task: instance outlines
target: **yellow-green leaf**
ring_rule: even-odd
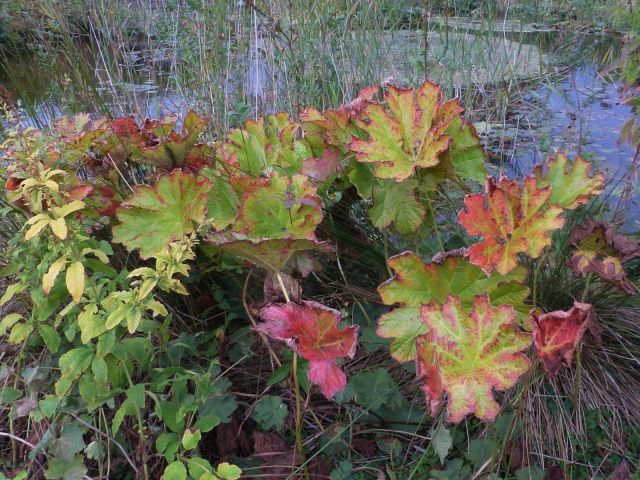
[[[54,207],[53,209],[54,215],[58,218],[62,218],[76,211],[83,209],[86,205],[85,203],[79,200],[75,200],[61,207]]]
[[[11,344],[17,344],[23,342],[29,335],[32,331],[34,327],[30,324],[24,323],[16,323],[13,327],[9,336],[8,341]]]
[[[50,222],[50,218],[46,218],[38,221],[31,226],[25,235],[25,240],[29,240],[37,236],[43,228],[47,226]]]
[[[20,314],[16,313],[11,313],[3,318],[0,322],[0,336],[5,335],[8,330],[16,323],[23,318]]]
[[[75,302],[79,303],[84,292],[85,280],[85,273],[83,264],[79,261],[76,261],[69,266],[66,273],[66,285],[69,292]]]
[[[58,275],[64,268],[66,264],[66,255],[58,259],[53,263],[50,266],[47,272],[43,276],[42,285],[45,295],[48,295],[50,291],[53,286]]]

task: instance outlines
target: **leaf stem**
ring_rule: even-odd
[[[572,397],[572,404],[575,410],[579,402],[580,398],[580,391],[582,375],[582,344],[577,346],[575,358],[576,360],[576,375],[575,380],[574,391]],[[587,275],[585,282],[585,286],[580,300],[583,304],[587,300],[587,296],[589,291],[590,284],[592,280],[593,274],[591,271]]]
[[[303,449],[302,434],[302,416],[301,401],[300,388],[298,374],[298,355],[294,351],[292,362],[292,371],[294,387],[296,409],[295,414],[295,424],[296,448],[301,463],[304,465],[303,468],[305,480],[309,480],[309,473],[308,468],[305,464]],[[294,464],[295,462],[295,455],[294,457]],[[279,274],[277,278],[280,278]]]
[[[426,195],[427,203],[431,217],[433,222],[433,226],[436,238],[440,251],[444,253],[445,249],[439,231],[431,198],[429,195]]]
[[[283,294],[285,299],[287,303],[290,303],[291,301],[285,286],[280,272],[277,272],[276,275],[278,282]]]

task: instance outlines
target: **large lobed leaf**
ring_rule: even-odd
[[[327,254],[335,252],[334,247],[328,242],[321,242],[317,240],[284,238],[285,239],[253,238],[247,238],[243,234],[228,233],[213,233],[208,236],[207,240],[227,252],[268,271],[275,273],[282,272],[291,267],[292,262],[299,254],[313,250]]]
[[[341,329],[338,326],[343,317],[340,312],[313,301],[304,301],[299,304],[293,303],[267,305],[261,309],[260,315],[264,322],[255,329],[275,339],[283,341],[293,350],[309,361],[308,374],[309,380],[320,387],[321,392],[329,399],[346,387],[346,376],[337,363],[336,359],[353,358],[357,345],[358,326],[352,326]]]
[[[367,140],[356,138],[350,143],[350,149],[356,153],[356,159],[361,162],[375,164],[374,175],[379,178],[401,181],[410,177],[417,168],[433,167],[439,163],[438,155],[449,147],[450,138],[444,132],[448,125],[437,118],[438,108],[441,102],[442,93],[438,86],[426,81],[419,89],[402,89],[391,86],[387,87],[385,94],[386,107],[379,103],[369,103],[364,109],[358,125],[368,136]]]
[[[538,188],[535,176],[527,176],[521,187],[517,181],[502,177],[497,181],[488,177],[484,194],[472,194],[465,197],[464,208],[458,216],[458,221],[470,235],[483,235],[483,240],[469,247],[470,261],[488,273],[494,268],[504,275],[516,267],[517,254],[524,253],[533,258],[538,257],[544,248],[552,243],[549,233],[562,227],[564,220],[562,216],[563,209],[558,206],[550,206],[551,187]]]
[[[530,367],[530,360],[522,353],[531,343],[530,336],[518,331],[514,325],[515,313],[512,307],[505,305],[492,308],[488,295],[474,296],[471,309],[465,309],[460,299],[451,294],[443,305],[435,301],[422,307],[421,315],[429,331],[420,341],[420,354],[417,359],[418,373],[423,376],[425,393],[433,415],[437,414],[441,395],[446,392],[448,400],[447,410],[449,422],[458,423],[471,413],[485,421],[492,421],[501,410],[493,395],[493,390],[504,390],[512,387]]]
[[[570,234],[569,241],[576,249],[568,262],[575,276],[585,276],[590,273],[594,273],[604,280],[615,285],[629,294],[635,293],[638,289],[628,278],[623,266],[625,262],[640,257],[640,241],[634,240],[617,233],[612,225],[605,222],[596,221],[589,219],[584,223],[576,226]]]
[[[382,284],[378,289],[383,302],[388,305],[400,304],[401,306],[384,315],[379,319],[378,333],[381,337],[394,339],[390,347],[391,355],[400,362],[412,361],[416,355],[416,338],[428,332],[420,316],[420,307],[433,301],[444,302],[450,294],[456,295],[465,307],[470,307],[475,295],[488,292],[492,305],[510,304],[515,308],[520,322],[524,324],[528,321],[529,308],[524,302],[530,292],[523,283],[526,277],[526,269],[520,266],[503,276],[496,272],[487,275],[478,267],[470,263],[466,257],[449,255],[440,263],[435,262],[425,263],[420,256],[412,252],[406,252],[388,259],[389,266],[395,271],[395,276]]]
[[[547,160],[544,171],[542,165],[536,166],[535,171],[538,188],[551,187],[551,195],[549,200],[552,205],[557,205],[568,210],[573,210],[579,206],[587,203],[590,197],[598,195],[603,191],[605,180],[604,173],[599,172],[591,176],[592,164],[578,155],[571,164],[566,155],[559,153],[554,156],[550,156]]]
[[[208,193],[211,186],[209,180],[176,170],[170,174],[160,177],[154,187],[146,186],[138,187],[133,195],[123,202],[116,214],[119,224],[113,228],[113,240],[126,246],[131,251],[139,248],[141,258],[148,258],[160,252],[172,242],[178,240],[191,233],[206,219]]]
[[[205,117],[198,116],[194,111],[189,111],[185,117],[180,132],[174,131],[177,121],[177,115],[168,115],[158,120],[147,119],[142,126],[138,126],[133,117],[124,117],[116,119],[112,122],[112,129],[127,152],[132,161],[148,164],[167,170],[186,167],[196,171],[210,162],[211,152],[204,146],[196,144],[208,121]]]
[[[316,189],[306,176],[298,174],[290,175],[282,175],[274,172],[268,177],[249,180],[244,186],[244,192],[240,203],[238,217],[232,228],[236,232],[242,233],[251,238],[315,238],[314,231],[322,219],[321,200],[316,193]]]
[[[538,355],[542,361],[545,372],[552,377],[556,376],[561,366],[571,367],[572,359],[575,349],[583,338],[585,333],[589,331],[596,342],[600,343],[600,330],[592,305],[576,301],[571,309],[567,311],[555,311],[539,315],[534,309],[531,313],[531,317],[534,324],[533,341]]]

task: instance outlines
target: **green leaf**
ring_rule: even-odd
[[[21,314],[15,313],[11,313],[3,318],[0,322],[0,336],[5,335],[8,330],[16,323],[23,318]]]
[[[15,388],[9,387],[3,387],[0,391],[0,405],[9,405],[18,399],[23,395],[22,391]]]
[[[108,368],[106,363],[104,359],[97,357],[93,357],[91,364],[91,369],[94,376],[96,382],[100,384],[106,384],[108,376]]]
[[[45,478],[49,480],[83,480],[87,472],[87,469],[84,465],[83,456],[77,455],[70,460],[66,459],[58,459],[56,458],[49,461],[48,468],[45,473]]]
[[[77,453],[82,451],[85,447],[85,443],[83,437],[86,432],[86,428],[77,422],[71,422],[63,425],[59,438],[54,441],[49,450],[55,457],[59,458],[70,459]]]
[[[353,467],[352,463],[346,460],[341,460],[337,467],[330,472],[330,480],[352,480],[353,476]]]
[[[445,131],[451,140],[450,148],[441,156],[441,161],[447,171],[447,176],[453,174],[458,175],[464,179],[475,181],[480,183],[484,182],[486,173],[484,164],[487,160],[485,153],[480,144],[480,140],[474,127],[468,123],[457,113]]]
[[[287,407],[278,396],[270,395],[266,395],[257,403],[251,415],[251,416],[259,425],[263,430],[267,431],[273,429],[280,431],[283,427],[289,412]]]
[[[399,183],[389,180],[375,182],[373,188],[373,205],[369,212],[369,216],[372,222],[377,228],[384,229],[393,224],[394,228],[400,233],[406,235],[416,232],[424,221],[425,209],[417,201],[415,195],[416,182],[408,180]]]
[[[483,439],[474,439],[469,443],[469,447],[465,456],[477,469],[481,466],[495,455],[499,448],[499,445],[494,440],[487,438]]]
[[[156,441],[156,448],[159,454],[163,454],[167,462],[171,462],[174,460],[175,454],[180,447],[180,439],[177,433],[168,433],[166,432],[159,435]]]
[[[422,318],[429,329],[429,333],[417,339],[417,373],[424,381],[422,388],[427,397],[432,416],[437,415],[442,396],[446,393],[448,400],[448,422],[459,423],[468,414],[473,413],[481,420],[492,421],[501,410],[493,395],[493,390],[505,390],[514,386],[518,380],[531,366],[529,359],[522,351],[529,347],[532,341],[530,334],[523,333],[514,325],[515,313],[512,307],[505,305],[492,307],[487,294],[475,296],[472,308],[464,308],[460,299],[451,294],[444,304],[433,302],[422,307]]]
[[[28,286],[20,283],[16,284],[10,285],[6,288],[5,292],[0,299],[0,306],[3,306],[17,294],[23,292]]]
[[[60,399],[52,395],[47,395],[45,398],[39,401],[39,407],[41,412],[45,418],[51,418],[54,414],[60,404]]]
[[[379,320],[379,326],[377,332],[380,337],[394,339],[389,348],[391,356],[395,359],[401,362],[412,361],[416,355],[416,337],[426,334],[428,330],[421,318],[419,306],[405,306],[407,307],[398,308],[381,316]]]
[[[544,480],[545,476],[545,472],[539,467],[535,466],[526,467],[516,470],[515,475],[517,480]]]
[[[433,434],[432,439],[432,446],[439,458],[441,463],[445,463],[444,462],[453,444],[453,439],[450,430],[446,428],[440,428]]]
[[[405,252],[388,259],[389,266],[395,271],[395,276],[382,284],[378,289],[383,302],[388,305],[399,304],[403,306],[383,315],[378,322],[378,333],[382,338],[394,338],[390,348],[391,355],[400,362],[412,361],[415,357],[415,340],[419,335],[426,334],[428,329],[420,319],[420,306],[428,304],[432,301],[444,302],[449,294],[457,294],[465,306],[470,306],[475,295],[488,292],[493,305],[510,304],[516,309],[520,323],[529,325],[528,313],[530,309],[524,302],[530,292],[524,283],[528,271],[521,265],[505,275],[494,272],[487,276],[481,268],[470,263],[466,258],[453,255],[448,256],[440,263],[425,263],[420,256],[412,252]]]
[[[213,226],[218,230],[222,230],[233,222],[236,217],[240,200],[238,193],[234,190],[230,180],[223,176],[219,176],[213,169],[205,168],[200,173],[211,182],[212,186],[208,195],[207,209],[208,211],[207,218],[212,220]]]
[[[154,187],[143,186],[137,188],[135,193],[124,202],[116,214],[120,224],[113,228],[113,238],[115,242],[122,243],[130,250],[140,249],[141,258],[148,258],[160,252],[172,242],[181,239],[195,230],[205,219],[208,196],[211,184],[206,178],[198,179],[191,174],[177,170],[169,175],[161,177]]]
[[[241,469],[235,465],[232,465],[226,462],[221,462],[217,467],[216,472],[217,476],[224,480],[235,480],[239,479],[242,473]]]
[[[447,462],[445,470],[431,470],[430,473],[431,478],[443,480],[456,480],[469,478],[472,470],[468,465],[466,465],[462,459],[457,458]]]
[[[179,461],[174,461],[167,466],[163,474],[162,480],[186,480],[187,475],[187,471],[183,463]]]
[[[386,405],[391,408],[398,406],[402,402],[403,398],[399,392],[397,386],[386,369],[381,368],[377,368],[372,370],[361,372],[353,376],[349,382],[353,389],[355,394],[355,401],[360,405],[368,409],[374,410]]]
[[[12,327],[11,332],[8,339],[8,344],[17,344],[22,342],[28,338],[34,327],[30,324],[24,323],[17,323]]]
[[[393,179],[399,182],[410,177],[417,168],[433,167],[439,163],[438,155],[448,148],[450,139],[444,132],[448,124],[436,119],[441,100],[441,87],[426,81],[417,89],[402,89],[391,86],[387,87],[385,97],[387,108],[376,102],[371,102],[364,107],[362,117],[357,124],[368,136],[367,140],[356,138],[348,145],[356,154],[356,159],[361,162],[371,163],[375,165],[374,175],[379,178]]]
[[[81,341],[86,344],[87,343],[94,338],[99,336],[105,332],[105,319],[100,315],[98,315],[98,305],[91,303],[86,305],[82,312],[78,315],[77,322],[81,332]]]
[[[205,480],[209,477],[213,479],[217,480],[214,474],[214,470],[211,465],[208,461],[202,458],[198,457],[193,457],[186,459],[188,467],[189,474],[193,479],[198,480]]]
[[[587,203],[590,198],[601,194],[605,184],[605,175],[601,172],[591,175],[592,164],[578,155],[571,164],[566,155],[559,153],[554,157],[549,157],[546,163],[546,173],[542,173],[542,165],[537,165],[535,171],[538,188],[544,188],[551,185],[551,193],[549,201],[552,205],[557,205],[565,209],[572,210]]]
[[[206,415],[204,416],[200,416],[194,425],[195,428],[205,433],[210,431],[214,429],[220,423],[220,419],[216,416],[212,415]]]
[[[182,438],[182,442],[181,440],[182,445],[185,450],[191,450],[196,448],[201,439],[201,434],[200,430],[196,430],[192,431],[191,429],[185,429]]]
[[[52,327],[48,325],[44,324],[40,324],[38,327],[39,332],[48,348],[51,352],[55,354],[59,347],[61,342],[61,338],[57,331]]]
[[[316,188],[307,176],[298,174],[287,176],[273,172],[268,178],[258,177],[251,184],[246,186],[239,210],[238,218],[233,226],[233,230],[246,235],[250,238],[261,238],[280,239],[285,238],[314,239],[314,231],[322,219],[321,200],[316,193]]]

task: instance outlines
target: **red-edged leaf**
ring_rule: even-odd
[[[293,258],[300,252],[314,250],[327,254],[332,254],[335,250],[331,243],[307,239],[252,239],[240,234],[230,233],[214,233],[207,236],[207,241],[229,253],[245,260],[259,267],[274,273],[281,272],[292,267]]]
[[[600,339],[600,328],[597,323],[596,317],[591,305],[576,301],[571,309],[567,311],[555,311],[539,315],[536,311],[532,309],[531,316],[534,326],[533,337],[535,347],[538,355],[541,359],[546,373],[552,377],[556,376],[561,366],[571,367],[572,359],[574,351],[584,336],[585,332],[589,331],[598,343]]]
[[[432,408],[437,406],[440,399],[432,396],[437,395],[440,384],[448,399],[448,420],[456,424],[471,412],[484,421],[493,420],[500,410],[499,404],[495,401],[492,391],[510,389],[530,367],[530,360],[521,352],[531,344],[530,336],[522,333],[514,326],[515,312],[511,306],[491,307],[488,295],[477,295],[470,310],[464,308],[459,298],[450,295],[444,305],[434,301],[422,307],[422,318],[429,330],[420,342],[421,351],[418,360],[418,371],[425,375],[423,391],[428,395],[428,402]],[[439,380],[430,377],[437,372]]]
[[[566,155],[559,153],[555,156],[550,156],[547,160],[544,175],[542,165],[538,165],[535,170],[538,187],[543,188],[551,186],[550,203],[572,211],[579,206],[587,203],[590,197],[598,195],[603,191],[605,180],[604,173],[599,172],[591,176],[591,163],[578,156],[571,164]]]
[[[388,263],[396,275],[379,286],[378,291],[385,305],[402,305],[383,316],[378,321],[378,333],[381,337],[394,339],[390,347],[391,355],[397,360],[402,362],[414,360],[415,354],[415,341],[418,336],[427,333],[427,329],[420,317],[420,306],[435,301],[444,302],[450,294],[457,295],[465,307],[470,307],[476,294],[488,293],[493,305],[509,304],[516,309],[519,323],[526,324],[530,308],[524,302],[530,292],[524,284],[526,269],[519,266],[504,276],[496,272],[487,275],[478,267],[469,263],[468,259],[457,255],[447,255],[439,262],[426,263],[420,256],[412,252],[405,252],[389,259]]]
[[[126,200],[117,211],[117,217],[120,223],[113,229],[113,240],[126,245],[129,250],[139,249],[142,258],[147,258],[160,252],[171,243],[193,232],[205,219],[208,195],[211,184],[206,178],[197,178],[191,174],[176,170],[170,174],[161,177],[153,187],[149,186],[138,187],[133,195]]]
[[[198,150],[196,142],[208,122],[207,118],[198,116],[194,111],[189,111],[185,117],[180,133],[174,130],[177,120],[176,115],[170,115],[158,120],[146,120],[142,126],[138,126],[133,117],[116,118],[112,123],[112,129],[119,139],[133,161],[152,165],[167,170],[188,166],[190,170],[197,170],[197,167],[209,163],[206,150]]]
[[[517,266],[517,254],[525,253],[532,258],[538,257],[544,248],[552,243],[549,233],[562,227],[564,220],[562,216],[563,208],[556,206],[550,206],[548,201],[551,195],[551,187],[537,188],[535,176],[525,177],[522,187],[516,181],[502,177],[497,181],[488,177],[484,194],[467,195],[464,202],[465,206],[458,216],[458,221],[470,235],[483,235],[483,240],[469,247],[470,261],[479,266],[488,273],[495,268],[502,274],[506,274]]]
[[[404,89],[388,86],[385,93],[386,107],[378,103],[370,103],[365,106],[357,124],[368,136],[367,140],[356,138],[350,143],[349,148],[356,153],[356,159],[361,162],[375,164],[374,175],[379,178],[401,181],[410,177],[417,168],[433,167],[439,163],[439,155],[449,147],[450,137],[443,132],[448,127],[448,123],[443,123],[437,115],[442,99],[441,88],[430,82],[426,82],[417,89]]]
[[[340,312],[313,301],[304,301],[300,303],[274,304],[263,307],[259,313],[264,323],[257,325],[257,330],[264,333],[277,340],[285,341],[290,348],[309,361],[308,375],[311,382],[318,385],[322,393],[329,399],[346,387],[346,376],[336,363],[336,359],[353,358],[357,345],[358,326],[352,326],[341,329],[338,326],[343,317]]]
[[[596,221],[589,219],[584,223],[575,227],[571,233],[568,242],[577,248],[569,261],[569,265],[576,276],[585,276],[589,273],[594,273],[604,280],[613,284],[630,294],[635,293],[637,288],[628,278],[623,266],[624,263],[632,259],[640,257],[640,241],[631,239],[623,235],[616,233],[613,226],[605,222]]]

